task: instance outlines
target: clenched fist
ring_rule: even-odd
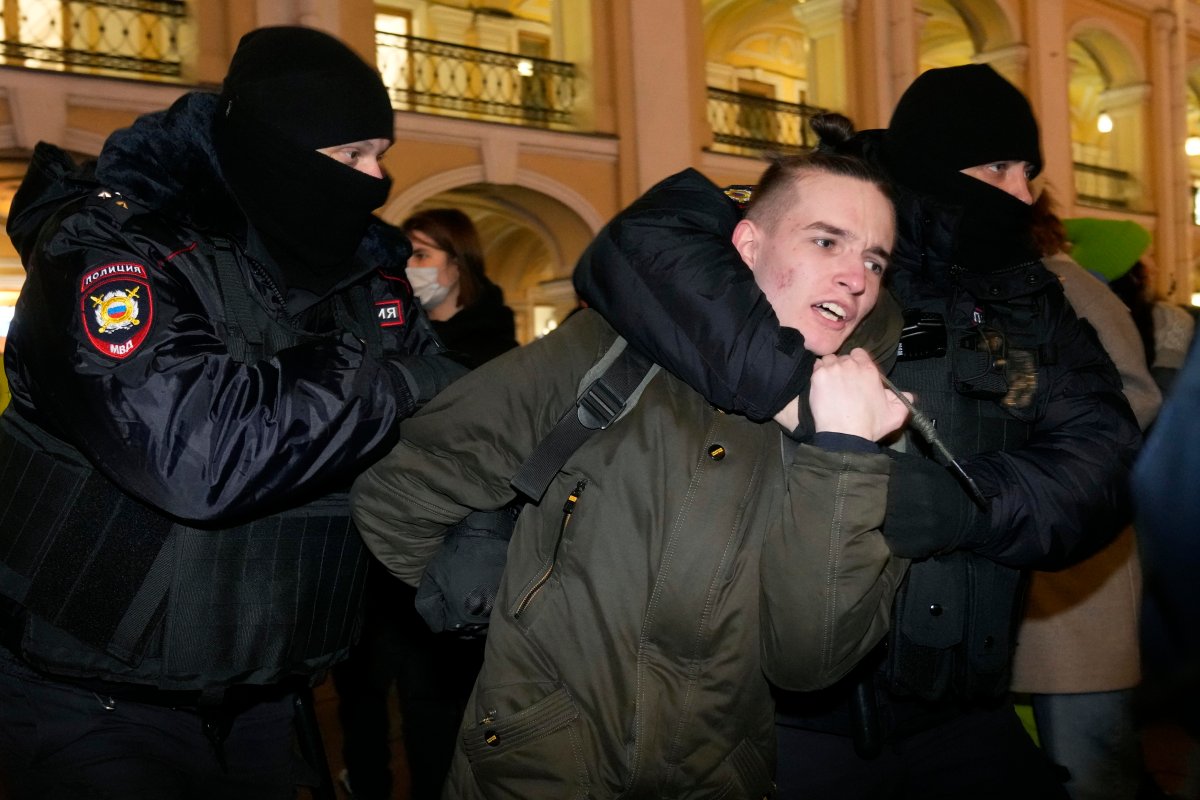
[[[818,359],[814,365],[809,395],[810,406],[817,432],[834,432],[854,435],[876,442],[905,425],[909,412],[901,400],[882,383],[880,372],[868,353],[859,347],[845,355],[829,355]]]

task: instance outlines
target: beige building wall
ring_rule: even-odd
[[[691,165],[721,184],[754,182],[764,165],[758,155],[733,153],[714,142],[707,88],[771,90],[785,102],[807,102],[847,113],[863,128],[884,126],[901,92],[924,67],[973,62],[990,63],[1027,92],[1042,124],[1046,182],[1059,200],[1061,216],[1132,217],[1154,231],[1150,261],[1160,293],[1182,302],[1193,292],[1198,238],[1191,203],[1192,184],[1200,180],[1200,162],[1183,154],[1187,135],[1200,135],[1200,4],[1191,0],[642,0],[378,0],[196,0],[182,40],[183,80],[168,83],[0,66],[0,158],[13,169],[43,138],[82,155],[96,155],[108,133],[196,88],[217,88],[240,35],[262,24],[305,24],[329,30],[371,59],[377,7],[410,14],[421,36],[451,36],[503,50],[531,31],[549,38],[550,57],[576,65],[577,87],[573,123],[546,128],[398,110],[396,143],[385,160],[395,188],[381,215],[396,223],[417,207],[450,203],[461,204],[492,237],[488,261],[522,320],[522,338],[536,336],[548,314],[564,314],[573,301],[568,281],[576,258],[604,222],[657,180]],[[1093,207],[1077,198],[1073,162],[1080,146],[1092,148],[1132,174],[1127,208]],[[20,285],[21,272],[10,244],[0,241],[0,291]],[[1088,129],[1100,107],[1115,120],[1107,139]],[[10,193],[16,179],[0,173]]]

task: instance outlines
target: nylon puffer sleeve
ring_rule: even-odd
[[[715,191],[697,174],[683,173],[656,187],[605,230],[577,269],[576,282],[580,294],[603,310],[618,331],[643,348],[716,405],[761,415],[798,384],[786,377],[809,372],[804,352],[775,346],[780,329],[777,317],[768,310],[750,314],[766,301],[754,280],[739,278],[748,272],[722,236],[712,235],[714,219],[723,220],[729,232],[736,223],[713,208],[705,218],[681,209],[689,205],[708,208],[703,199]],[[1006,564],[1049,568],[1086,555],[1084,537],[1103,544],[1103,532],[1128,516],[1128,471],[1141,438],[1113,370],[1091,331],[1068,308],[1050,321],[1056,327],[1050,334],[1062,361],[1051,371],[1051,401],[1028,447],[1016,453],[993,453],[971,459],[971,473],[993,499],[992,520],[982,541],[965,543]],[[660,355],[655,340],[692,358],[671,361],[669,352]],[[871,314],[856,331],[854,344],[870,332]],[[677,259],[661,227],[680,239]],[[735,372],[721,372],[722,358],[739,365]],[[687,319],[700,320],[696,329],[686,328]],[[681,192],[676,181],[692,188],[690,193]],[[781,384],[790,387],[780,395],[773,388]]]
[[[1059,293],[1050,297],[1057,300],[1047,341],[1055,342],[1058,361],[1045,371],[1048,396],[1044,412],[1034,423],[1032,435],[1022,448],[1006,452],[996,451],[962,459],[963,466],[991,502],[989,529],[983,539],[969,544],[970,548],[1000,563],[1016,567],[1059,568],[1091,555],[1127,524],[1131,516],[1130,473],[1142,440],[1140,429],[1121,390],[1121,381],[1090,325],[1080,321]]]
[[[713,183],[691,168],[658,183],[608,224],[579,259],[574,278],[577,294],[600,312],[619,333],[650,358],[685,381],[716,406],[760,421],[770,419],[791,400],[806,391],[813,361],[798,330],[781,327],[769,303],[757,288],[752,275],[729,240],[740,216],[735,204]]]
[[[881,534],[888,488],[889,460],[885,454],[830,451],[785,440],[784,451],[791,454],[790,463],[783,465],[786,489],[777,521],[766,533],[761,560],[761,596],[760,617],[763,672],[774,685],[791,691],[809,691],[827,687],[843,676],[882,639],[888,628],[893,598],[909,561],[893,556]]]
[[[583,371],[596,362],[615,338],[609,330],[602,347],[580,344],[580,339],[568,334],[577,326],[601,327],[600,319],[591,313],[576,314],[556,332],[491,360],[454,384],[403,425],[400,442],[354,482],[351,499],[354,518],[366,545],[393,574],[414,586],[419,583],[425,567],[440,550],[446,529],[474,511],[489,511],[505,507],[516,498],[509,482],[538,443],[550,432],[563,412],[572,406]],[[560,368],[546,370],[547,363]]]
[[[235,360],[214,326],[220,310],[209,281],[200,283],[173,259],[166,245],[128,229],[129,218],[93,201],[48,224],[27,262],[29,276],[18,306],[7,362],[19,377],[20,391],[13,391],[19,411],[73,445],[121,488],[168,514],[198,524],[226,524],[272,512],[332,490],[346,488],[360,469],[395,440],[398,420],[416,408],[405,384],[383,359],[369,357],[362,342],[350,333],[287,348],[268,361],[249,365]],[[412,332],[407,344],[432,353],[440,346],[430,333]]]
[[[770,420],[796,396],[805,398],[814,359],[798,330],[783,326],[730,240],[741,213],[723,191],[698,172],[690,168],[659,183],[608,223],[581,257],[573,277],[578,295],[603,315],[617,332],[716,406],[759,421]],[[842,351],[864,346],[885,370],[892,366],[900,315],[892,297],[884,291],[875,310],[862,321]]]

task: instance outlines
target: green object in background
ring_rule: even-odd
[[[1028,695],[1019,695],[1015,704],[1015,711],[1027,733],[1028,733],[1036,745],[1040,746],[1040,741],[1032,708],[1028,701]]]
[[[1062,219],[1068,239],[1071,243],[1070,256],[1083,267],[1108,281],[1120,278],[1140,259],[1150,244],[1151,234],[1144,226],[1130,220],[1116,220],[1085,217]]]
[[[0,366],[0,413],[4,410],[9,402],[10,394],[5,373]]]

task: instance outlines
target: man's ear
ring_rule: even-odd
[[[732,235],[732,243],[747,266],[753,270],[756,265],[758,251],[760,243],[760,229],[750,220],[742,219],[736,225]]]

